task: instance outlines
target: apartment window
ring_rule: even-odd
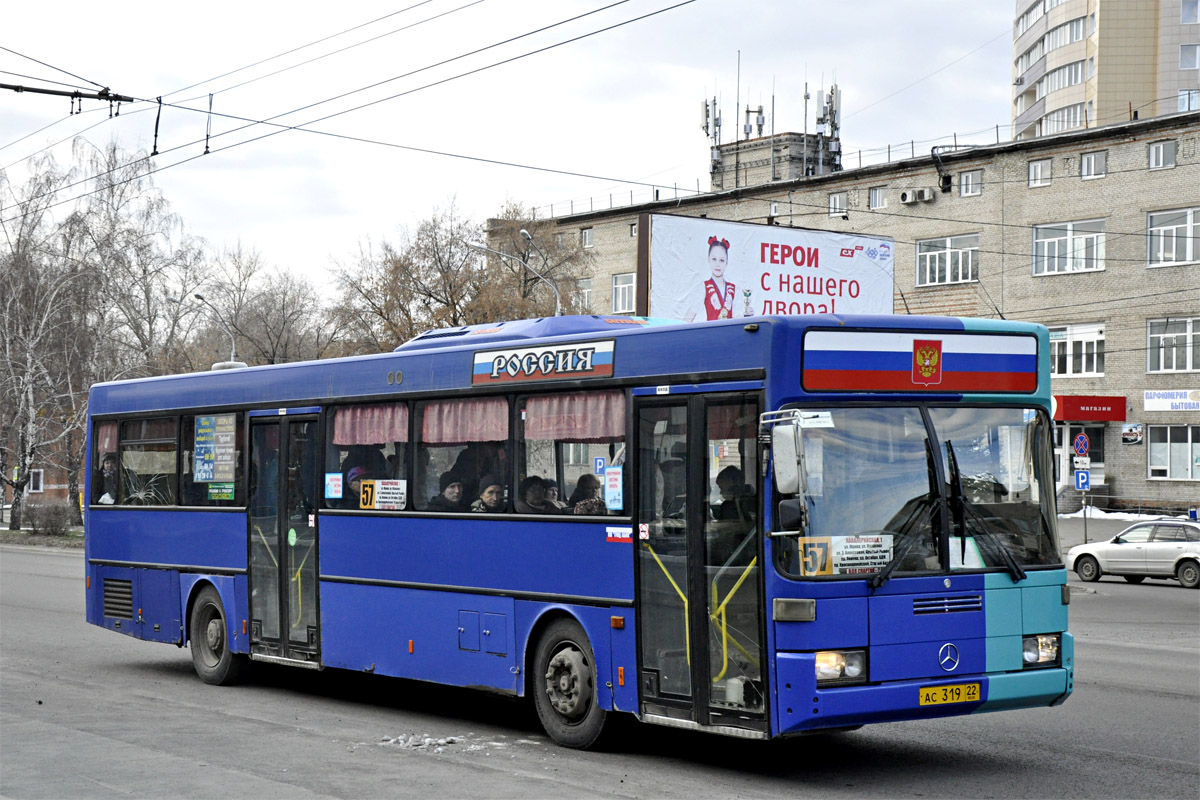
[[[1151,373],[1200,371],[1200,316],[1190,318],[1168,318],[1148,320],[1147,326],[1148,338],[1148,360],[1147,371]]]
[[[1148,217],[1148,266],[1153,267],[1192,262],[1200,259],[1197,249],[1200,233],[1200,206],[1187,209],[1177,209],[1151,213]]]
[[[845,191],[841,192],[830,193],[828,197],[828,202],[829,216],[839,216],[845,214],[847,207],[847,195]]]
[[[612,283],[613,287],[612,304],[613,313],[633,313],[635,298],[634,294],[635,284],[635,273],[626,273],[613,276]]]
[[[577,283],[576,301],[579,308],[585,312],[590,311],[591,307],[592,279],[580,279]]]
[[[960,195],[964,197],[971,196],[979,196],[982,192],[982,170],[972,170],[960,174]]]
[[[1050,329],[1051,374],[1059,376],[1103,376],[1105,368],[1105,337],[1103,324],[1093,324],[1072,325]]]
[[[1148,165],[1150,170],[1173,168],[1175,164],[1176,143],[1173,139],[1150,143],[1148,151]]]
[[[1148,466],[1149,478],[1177,480],[1200,480],[1200,425],[1148,425]]]
[[[1200,110],[1200,90],[1180,90],[1178,94],[1178,111]]]
[[[1083,126],[1084,106],[1083,102],[1058,109],[1045,115],[1041,121],[1041,135],[1048,135]]]
[[[969,234],[960,236],[926,240],[917,242],[917,286],[958,283],[978,280],[979,234]]]
[[[876,209],[886,208],[887,204],[886,193],[886,187],[874,187],[869,189],[869,208]]]
[[[1028,162],[1028,187],[1033,187],[1050,186],[1052,173],[1052,159],[1042,159]]]
[[[593,245],[593,228],[585,228],[580,230],[581,238],[581,246],[584,248],[591,248]]]
[[[31,469],[29,475],[29,480],[26,486],[26,493],[42,493],[44,490],[44,470],[40,469]]]
[[[1098,152],[1083,153],[1081,157],[1081,178],[1085,180],[1103,177],[1106,175],[1106,151],[1096,151]]]
[[[1200,10],[1198,10],[1198,0],[1183,0],[1181,11],[1181,24],[1195,24],[1200,23]]]
[[[1103,269],[1105,254],[1105,220],[1092,220],[1037,226],[1034,230],[1034,254],[1033,271],[1034,275]]]
[[[1185,44],[1180,46],[1179,68],[1182,70],[1191,70],[1200,69],[1200,44]]]
[[[629,227],[630,231],[630,237],[634,239],[637,235],[637,224],[636,222],[630,223]]]

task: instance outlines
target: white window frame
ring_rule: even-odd
[[[1105,373],[1105,327],[1103,323],[1091,323],[1089,324],[1075,324],[1050,328],[1050,340],[1051,372],[1052,378],[1083,377],[1102,377]]]
[[[1196,24],[1200,23],[1200,0],[1182,0],[1181,7],[1181,24]]]
[[[589,227],[580,230],[581,242],[581,246],[584,248],[589,248],[593,247],[593,228]]]
[[[917,258],[916,287],[975,282],[979,281],[979,233],[920,240],[916,243]]]
[[[960,173],[959,179],[960,185],[960,196],[964,197],[975,196],[981,196],[983,180],[982,182],[983,169],[977,169]]]
[[[1174,168],[1176,164],[1176,141],[1171,139],[1149,143],[1148,148],[1148,167],[1151,171]]]
[[[24,491],[28,494],[39,494],[44,492],[44,470],[39,468],[29,470],[29,480]]]
[[[1105,267],[1105,235],[1106,219],[1091,219],[1047,224],[1034,226],[1033,265],[1033,275],[1038,276],[1080,272],[1102,271]],[[1100,230],[1080,229],[1082,225],[1094,227],[1098,225]],[[1064,231],[1063,235],[1051,235],[1060,230]]]
[[[828,195],[828,213],[829,217],[834,217],[841,216],[847,212],[847,191],[841,191],[839,192],[833,192]]]
[[[635,310],[636,296],[635,292],[636,282],[636,273],[613,274],[612,283],[613,291],[612,306],[614,314],[632,314]]]
[[[1200,206],[1190,208],[1161,210],[1149,213],[1147,219],[1147,268],[1153,268],[1190,263],[1200,261]],[[1184,214],[1183,224],[1155,225],[1155,217]],[[1170,260],[1166,260],[1169,253]]]
[[[1200,425],[1184,423],[1183,424],[1147,425],[1145,439],[1147,446],[1147,479],[1154,480],[1200,481],[1200,467],[1196,464],[1200,456]],[[1183,445],[1184,449],[1184,475],[1172,474],[1171,463],[1171,444]],[[1158,443],[1153,440],[1161,432],[1166,432],[1166,442]],[[1173,441],[1182,432],[1181,442]]]
[[[1106,176],[1106,150],[1087,152],[1081,155],[1080,172],[1082,180],[1092,180],[1102,178]]]
[[[887,187],[879,186],[881,187],[871,187],[869,190],[869,209],[882,209],[887,207],[887,198],[886,191]]]
[[[1200,372],[1200,316],[1195,317],[1171,317],[1151,319],[1147,320],[1147,374],[1154,374]],[[1164,366],[1169,361],[1170,367]],[[1157,326],[1159,331],[1155,332]]]
[[[638,227],[637,222],[631,222],[630,225],[630,237],[634,239],[637,235]]]
[[[1192,43],[1180,44],[1179,70],[1196,70],[1200,69],[1200,44]]]
[[[1200,110],[1200,89],[1189,89],[1185,90],[1179,90],[1178,95],[1178,111]]]
[[[1053,159],[1047,158],[1034,160],[1028,162],[1028,184],[1029,188],[1035,188],[1051,185],[1052,177],[1052,169]]]

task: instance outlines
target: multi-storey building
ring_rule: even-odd
[[[1014,24],[1012,138],[1023,139],[1176,112],[1200,109],[1200,17],[1196,0],[1017,0]]]
[[[1115,504],[1200,505],[1200,113],[1192,112],[994,145],[967,148],[820,176],[796,178],[549,220],[536,235],[577,235],[596,257],[588,294],[593,313],[646,313],[649,279],[639,265],[649,251],[643,236],[650,214],[673,214],[890,237],[894,239],[894,312],[1029,319],[1050,326],[1059,480],[1064,507],[1080,502],[1072,481],[1072,442],[1080,432],[1089,436],[1093,490]],[[734,147],[762,150],[753,140],[724,148],[721,158],[732,159]]]

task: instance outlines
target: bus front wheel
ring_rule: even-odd
[[[596,691],[596,671],[593,651],[581,626],[573,620],[561,619],[550,624],[539,639],[534,661],[534,702],[539,719],[547,733],[556,743],[570,748],[585,749],[594,746],[601,736],[608,712],[598,706]]]
[[[194,602],[189,622],[189,635],[191,655],[196,672],[205,683],[216,685],[226,685],[238,682],[245,667],[245,657],[231,652],[229,648],[228,625],[219,593],[210,585],[202,589]]]

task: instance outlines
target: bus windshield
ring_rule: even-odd
[[[947,408],[886,407],[806,408],[799,413],[805,483],[800,501],[808,508],[796,540],[786,537],[775,550],[779,570],[793,577],[862,577],[930,573],[966,569],[1005,568],[1018,579],[1024,566],[1061,563],[1053,526],[1052,476],[1046,456],[1049,427],[1045,417],[1030,409],[956,406]]]

